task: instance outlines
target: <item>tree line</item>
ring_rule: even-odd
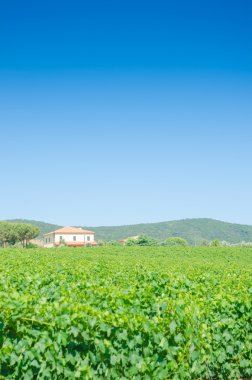
[[[190,245],[187,240],[181,237],[169,237],[163,240],[155,239],[147,235],[142,234],[138,236],[132,237],[119,241],[114,240],[110,241],[98,241],[98,246],[108,246],[113,245],[120,246],[118,245],[133,246],[177,246],[184,247]],[[230,246],[232,245],[224,241],[220,241],[217,239],[210,241],[204,240],[194,245],[201,246],[212,246],[216,247],[221,246]],[[236,245],[242,246],[246,246],[251,247],[252,243],[246,243],[244,242]]]
[[[164,240],[158,240],[146,235],[142,234],[141,235],[134,237],[130,237],[126,239],[119,241],[112,240],[107,242],[103,241],[98,241],[98,245],[102,246],[106,245],[111,246],[109,245],[113,245],[138,246],[187,246],[188,242],[184,239],[180,237],[170,237]]]
[[[0,245],[4,248],[8,246],[9,245],[14,245],[18,243],[20,243],[23,247],[27,247],[27,245],[31,239],[33,239],[39,235],[40,231],[36,226],[30,224],[22,223],[4,222],[0,222]]]

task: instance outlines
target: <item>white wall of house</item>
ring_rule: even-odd
[[[94,242],[94,234],[85,234],[84,237],[84,241],[87,242]]]
[[[53,234],[49,234],[45,235],[44,240],[44,247],[49,248],[54,247],[54,244],[59,244],[61,240],[62,240],[67,243],[75,243],[73,242],[80,243],[90,243],[94,242],[94,234],[59,234],[51,233]]]
[[[61,238],[67,243],[76,242],[93,242],[94,240],[94,235],[92,234],[55,234],[55,243],[59,243]]]

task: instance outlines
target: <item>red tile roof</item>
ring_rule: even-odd
[[[93,231],[85,230],[81,228],[72,227],[68,226],[70,227],[64,227],[60,229],[56,230],[46,234],[44,235],[55,234],[76,234],[96,234]]]

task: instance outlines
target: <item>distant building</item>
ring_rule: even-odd
[[[139,239],[139,235],[135,235],[137,236],[133,236],[120,240],[119,239],[119,243],[123,245],[127,244],[128,240],[133,240],[135,241]]]
[[[87,245],[91,245],[93,246],[97,245],[94,239],[95,234],[93,231],[85,230],[81,228],[71,227],[65,227],[60,229],[59,229],[49,233],[45,234],[43,239],[44,247],[49,248],[55,247],[63,245],[74,247],[79,247]]]

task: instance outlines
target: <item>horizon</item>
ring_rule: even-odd
[[[247,0],[241,3],[225,0],[202,3],[198,0],[174,2],[159,0],[155,3],[148,1],[118,3],[114,0],[98,1],[88,5],[79,0],[36,3],[26,0],[22,4],[18,2],[1,4],[0,17],[1,44],[0,59],[0,110],[1,146],[0,153],[2,181],[0,203],[1,219],[17,219],[17,214],[28,220],[49,220],[56,225],[60,219],[64,225],[115,226],[200,218],[226,221],[230,223],[252,225],[251,180],[252,100],[252,3]]]

